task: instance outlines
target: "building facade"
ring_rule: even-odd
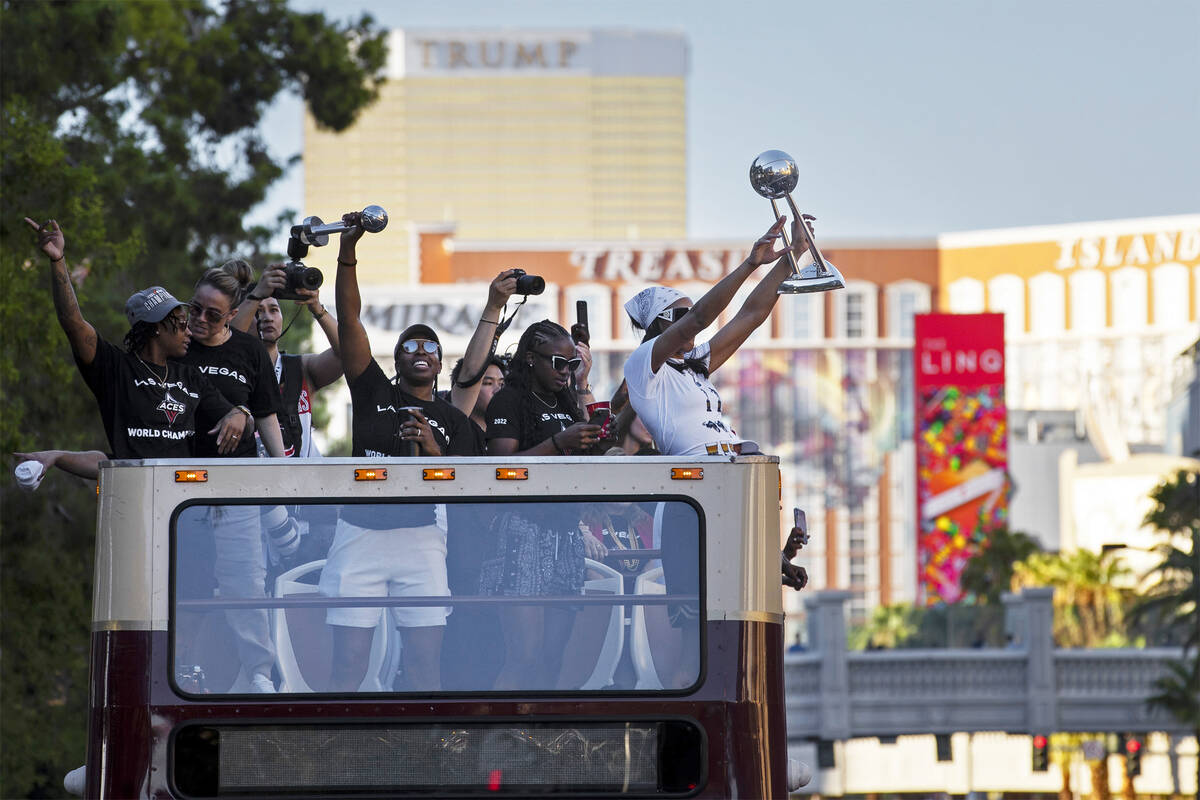
[[[617,30],[502,30],[395,30],[390,34],[387,76],[378,99],[348,131],[337,134],[317,128],[310,114],[304,126],[305,213],[328,219],[375,202],[388,210],[393,235],[362,240],[363,284],[417,281],[415,224],[453,223],[464,238],[487,240],[569,241],[684,236],[686,225],[686,40],[678,34]]]

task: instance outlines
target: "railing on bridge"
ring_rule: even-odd
[[[1052,636],[1052,589],[1036,588],[1005,597],[1009,647],[999,650],[975,649],[847,651],[844,607],[849,591],[824,591],[807,599],[811,651],[785,657],[788,740],[839,740],[867,736],[984,731],[1028,733],[1113,731],[1187,733],[1183,725],[1167,714],[1146,707],[1155,679],[1167,673],[1166,662],[1182,658],[1181,648],[1081,650],[1055,649]]]

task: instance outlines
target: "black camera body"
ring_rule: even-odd
[[[513,273],[516,278],[516,285],[515,294],[524,295],[541,295],[545,290],[545,279],[539,276],[527,274],[524,270],[514,268]]]
[[[318,268],[305,266],[300,260],[308,254],[309,246],[301,240],[297,233],[298,228],[294,228],[288,242],[287,251],[291,261],[282,267],[287,279],[286,286],[273,292],[273,297],[279,300],[299,300],[304,299],[298,293],[298,289],[317,290],[323,285],[323,274]]]

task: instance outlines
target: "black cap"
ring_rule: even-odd
[[[427,325],[418,323],[411,325],[401,333],[397,341],[397,346],[410,339],[424,339],[433,341],[440,346],[440,340],[435,331]]]
[[[411,339],[423,339],[432,341],[436,343],[438,347],[438,354],[439,360],[442,356],[442,349],[440,341],[436,333],[430,326],[420,323],[411,325],[400,334],[394,349],[394,357],[398,357],[398,354],[403,343]]]

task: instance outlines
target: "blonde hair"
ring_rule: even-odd
[[[196,288],[206,285],[212,286],[229,298],[231,303],[231,308],[236,308],[244,299],[253,280],[253,271],[249,263],[241,259],[234,259],[226,262],[219,267],[207,269],[196,284]]]

